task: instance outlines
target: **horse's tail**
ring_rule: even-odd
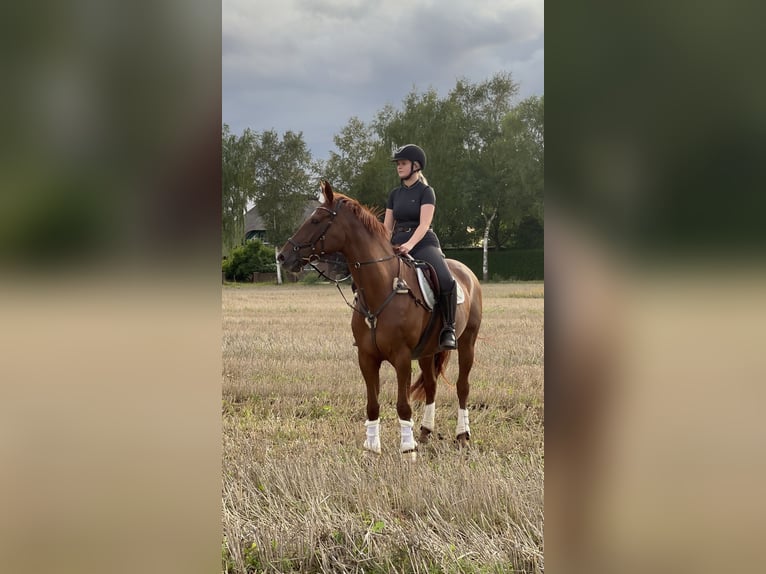
[[[448,362],[451,355],[451,351],[440,351],[433,356],[435,377],[438,380],[440,376],[448,383],[445,373]],[[425,401],[426,395],[424,385],[425,384],[423,371],[421,371],[415,382],[410,385],[410,397],[412,400]]]

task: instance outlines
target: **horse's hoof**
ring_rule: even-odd
[[[432,431],[426,428],[421,426],[420,433],[419,442],[422,444],[426,444],[429,442]]]
[[[459,449],[465,449],[470,448],[470,438],[469,433],[465,432],[458,435],[456,439]]]
[[[406,452],[401,453],[401,457],[403,462],[416,462],[417,458],[417,451],[415,450],[411,450]]]

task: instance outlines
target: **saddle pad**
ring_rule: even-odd
[[[417,277],[420,288],[423,295],[424,302],[427,306],[429,310],[433,310],[436,302],[433,290],[430,284],[426,279],[422,269],[416,268]],[[462,304],[465,300],[464,292],[459,282],[455,282],[457,290],[457,304]]]

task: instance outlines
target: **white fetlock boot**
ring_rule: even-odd
[[[416,450],[417,448],[417,443],[414,438],[412,430],[414,425],[412,421],[406,421],[399,419],[399,421],[401,432],[401,443],[400,450],[403,460],[409,460],[413,461],[416,460],[417,454]]]
[[[380,433],[380,419],[372,421],[367,420],[365,423],[366,431],[366,439],[363,448],[367,451],[377,454],[381,454]]]
[[[433,432],[435,425],[435,402],[425,405],[422,420],[421,427]]]
[[[431,433],[434,431],[435,425],[435,402],[425,405],[421,425],[421,429],[420,439],[423,444],[429,442]]]
[[[460,448],[468,446],[470,435],[469,418],[467,409],[458,409],[458,413],[456,431],[456,435]]]

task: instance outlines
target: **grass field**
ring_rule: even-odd
[[[439,437],[421,450],[415,464],[400,461],[394,370],[386,362],[381,372],[381,456],[371,460],[364,454],[365,386],[357,365],[350,327],[351,312],[335,288],[327,285],[253,286],[229,285],[223,286],[223,572],[543,572],[543,326],[544,288],[542,283],[484,284],[484,317],[476,352],[469,399],[472,449],[460,453],[454,445],[457,405],[454,385],[440,381],[436,401],[436,430]],[[452,384],[457,378],[457,358],[453,356],[446,376]],[[413,419],[418,429],[423,405],[415,402]]]

